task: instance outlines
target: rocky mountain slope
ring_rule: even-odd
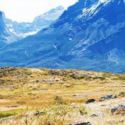
[[[64,7],[60,6],[57,7],[39,16],[34,18],[33,22],[29,23],[31,22],[25,22],[19,23],[15,21],[10,20],[12,19],[7,19],[4,13],[4,19],[6,24],[11,31],[18,36],[22,37],[26,37],[26,36],[35,34],[36,33],[42,29],[46,27],[59,18],[59,17],[64,11],[65,10]]]
[[[104,71],[108,72],[121,73],[125,72],[124,66],[125,66],[125,54],[124,41],[125,39],[124,35],[125,25],[124,19],[125,21],[125,5],[124,0],[83,0],[79,0],[77,3],[70,7],[60,16],[61,17],[48,27],[42,30],[38,33],[36,35],[30,36],[22,40],[17,43],[12,44],[8,46],[0,52],[0,66],[18,66],[39,67],[56,68],[67,69],[65,68],[80,69],[92,70],[99,71]]]
[[[0,48],[1,48],[8,44],[9,43],[15,42],[17,39],[17,37],[9,31],[9,30],[5,24],[3,18],[3,14],[0,10]]]

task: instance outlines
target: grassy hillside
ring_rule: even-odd
[[[125,101],[124,97],[119,96],[115,99],[107,100],[100,102],[98,101],[100,97],[107,96],[105,95],[112,94],[119,95],[120,92],[125,90],[125,75],[123,74],[119,75],[115,74],[103,73],[99,73],[90,71],[76,70],[57,70],[29,68],[14,68],[4,68],[0,69],[0,124],[5,125],[13,125],[11,124],[22,125],[68,125],[72,123],[87,122],[91,122],[92,125],[124,125],[125,119],[124,115],[115,115],[111,114],[111,108],[116,105],[123,103]],[[97,102],[89,104],[84,103],[89,99],[96,99]]]

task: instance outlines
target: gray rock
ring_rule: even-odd
[[[69,125],[91,125],[91,123],[89,122],[85,122],[81,123],[71,124]]]
[[[97,101],[94,99],[90,99],[86,101],[86,104],[93,103]]]
[[[112,99],[117,98],[117,96],[113,94],[109,94],[111,95],[107,95],[106,98],[107,99]]]
[[[42,115],[46,113],[43,113],[45,112],[39,111],[35,113],[34,116]]]
[[[117,96],[113,94],[111,94],[104,97],[102,97],[98,100],[101,101],[105,101],[107,99],[113,99],[117,98]]]
[[[106,97],[102,97],[98,100],[101,101],[105,101],[106,99]]]
[[[76,106],[76,103],[72,103],[71,106]]]
[[[91,117],[98,117],[98,115],[94,114],[92,114]]]
[[[125,105],[118,105],[118,106],[111,109],[111,113],[114,114],[114,113],[117,114],[125,114]]]

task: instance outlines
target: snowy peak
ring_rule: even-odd
[[[117,16],[121,14],[125,13],[125,5],[124,0],[97,0],[95,1],[87,0],[85,1],[84,1],[84,5],[85,5],[82,10],[82,14],[78,15],[78,18],[83,20],[86,21],[84,20],[89,20],[93,18],[94,19],[93,17],[95,17],[95,19],[104,18],[107,20],[109,20],[113,18],[116,19]],[[82,0],[78,1],[81,2],[84,0]],[[119,18],[120,19],[122,15],[123,18],[122,14]],[[88,1],[88,4],[86,4],[87,2]],[[110,18],[109,16],[110,14]]]
[[[106,4],[110,3],[111,5],[112,3],[116,5],[125,5],[125,0],[79,0],[78,3],[79,4],[81,4],[83,8],[89,8],[93,6],[94,5],[98,4],[102,4],[102,3],[106,5]]]
[[[79,0],[79,3],[83,4],[83,7],[88,8],[99,2],[99,0]]]
[[[17,41],[18,37],[17,37],[13,34],[11,33],[7,27],[4,22],[4,18],[3,20],[4,16],[4,15],[0,10],[0,42],[11,43]]]
[[[60,17],[60,16],[64,11],[65,10],[64,7],[60,6],[57,7],[37,17],[35,17],[34,21],[30,23],[26,22],[19,23],[15,21],[10,20],[12,19],[7,19],[4,14],[3,18],[4,16],[4,20],[6,24],[10,31],[17,35],[17,36],[21,37],[25,37],[36,34],[38,32],[44,28],[48,26]]]
[[[50,10],[50,11],[47,12],[39,16],[34,19],[33,23],[38,23],[39,25],[39,22],[42,26],[43,20],[50,21],[54,20],[54,21],[59,18],[59,17],[64,11],[65,10],[64,7],[60,6],[59,6],[55,8]]]
[[[59,5],[61,6],[56,7],[56,10],[65,10],[63,6]]]

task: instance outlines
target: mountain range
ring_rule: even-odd
[[[125,41],[125,4],[124,0],[79,0],[77,3],[71,6],[66,10],[63,13],[58,19],[47,27],[43,29],[36,34],[25,38],[14,43],[8,45],[0,50],[0,66],[3,67],[13,66],[16,67],[40,67],[60,69],[81,69],[99,71],[118,73],[125,73]]]
[[[64,7],[60,6],[57,7],[39,16],[34,18],[33,22],[29,23],[31,22],[24,22],[18,23],[17,21],[13,21],[10,19],[6,18],[5,13],[4,15],[4,19],[5,23],[11,32],[12,32],[16,35],[20,37],[24,37],[35,34],[39,31],[48,26],[53,22],[59,18],[59,17],[64,11],[65,10]]]

